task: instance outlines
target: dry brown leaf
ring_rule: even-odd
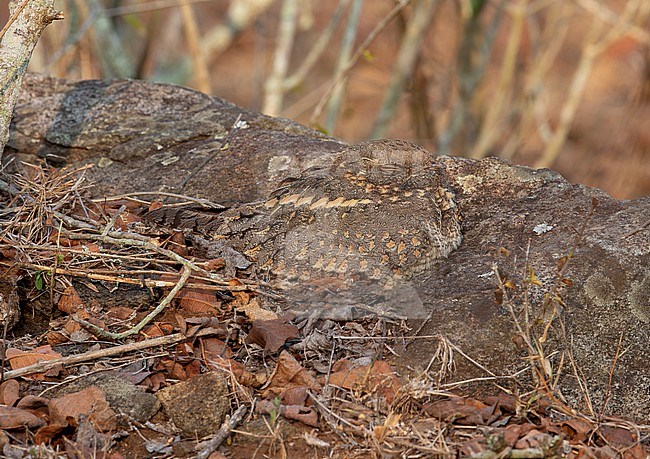
[[[196,288],[183,288],[179,293],[177,300],[179,306],[184,310],[192,314],[207,315],[213,315],[221,304],[217,300],[214,292],[207,291]]]
[[[220,370],[233,375],[239,384],[243,386],[257,388],[261,387],[267,382],[265,377],[261,374],[257,375],[245,369],[243,364],[232,359],[228,359],[219,357],[213,357],[207,362],[210,367]]]
[[[52,346],[56,346],[69,341],[69,337],[65,334],[58,331],[51,330],[46,333],[46,338],[48,345]]]
[[[102,390],[95,386],[51,400],[49,404],[50,412],[50,424],[64,426],[68,425],[67,417],[71,417],[79,421],[80,415],[86,415],[96,429],[103,432],[107,432],[115,430],[117,426],[117,419],[116,414],[110,407]]]
[[[574,442],[583,442],[587,440],[591,431],[593,430],[594,426],[590,423],[584,420],[574,418],[562,422],[561,427],[561,432],[569,439]]]
[[[107,317],[123,321],[131,319],[135,315],[135,311],[133,308],[121,306],[116,306],[110,308],[107,312]]]
[[[628,448],[637,443],[636,436],[630,431],[621,427],[611,426],[602,426],[598,429],[598,433],[607,443],[607,444],[617,449]]]
[[[472,398],[465,398],[457,397],[433,402],[425,405],[424,408],[428,414],[439,419],[456,423],[460,425],[484,425],[488,423],[494,412],[494,406],[487,405],[479,401]]]
[[[512,413],[516,413],[517,409],[517,398],[512,395],[502,392],[495,396],[488,396],[485,402],[489,405],[497,405],[498,408],[505,412]]]
[[[263,320],[271,320],[278,319],[279,316],[275,313],[271,311],[261,308],[259,302],[256,298],[243,304],[239,304],[242,302],[232,303],[235,305],[236,309],[244,313],[248,317],[250,321]],[[244,292],[234,292],[235,296],[238,293],[246,293]]]
[[[203,338],[199,340],[198,344],[195,348],[195,353],[198,355],[202,355],[206,361],[210,362],[218,358],[231,358],[233,354],[230,348],[226,344],[225,342],[217,338]]]
[[[308,398],[308,393],[307,388],[303,387],[295,387],[287,390],[283,393],[282,400],[283,404],[288,405],[297,405],[304,406]]]
[[[224,259],[222,258],[213,258],[215,259],[208,260],[205,265],[205,269],[209,271],[216,271],[223,268],[226,264]]]
[[[158,361],[154,367],[155,370],[163,370],[167,372],[168,376],[172,379],[185,380],[189,379],[188,375],[185,371],[184,367],[180,364],[171,359],[163,358]]]
[[[19,384],[16,380],[12,379],[3,382],[0,386],[0,404],[8,406],[13,406],[20,397],[20,388]]]
[[[167,379],[164,374],[159,372],[160,373],[155,373],[151,374],[144,379],[140,384],[142,386],[147,388],[153,392],[156,392],[166,383]]]
[[[187,246],[185,242],[185,237],[184,233],[179,231],[175,231],[172,235],[170,239],[170,243],[168,248],[175,253],[183,257],[187,257],[189,255],[189,251]]]
[[[396,377],[395,373],[388,363],[384,361],[377,361],[371,366],[367,365],[350,369],[342,370],[331,374],[329,378],[329,383],[336,386],[351,390],[361,390],[365,392],[377,392],[385,398],[390,403],[391,403],[400,387],[400,383]]]
[[[252,326],[247,339],[247,343],[255,343],[269,352],[274,353],[278,351],[283,346],[287,340],[294,339],[300,336],[300,331],[295,325],[287,324],[285,320],[280,318],[271,320],[256,320],[252,322]]]
[[[534,429],[529,432],[523,437],[518,440],[515,444],[514,449],[540,448],[545,448],[550,442],[551,435],[547,433],[541,432],[536,429]]]
[[[27,428],[31,430],[44,426],[46,422],[29,411],[24,409],[4,406],[0,406],[0,429],[5,429],[7,430],[12,429]]]
[[[29,410],[35,413],[40,412],[47,415],[48,409],[48,405],[50,400],[46,398],[33,395],[27,395],[20,399],[16,405],[17,408],[25,409]]]
[[[150,205],[148,209],[149,212],[162,208],[164,204],[160,201],[153,201]]]
[[[271,393],[275,395],[282,395],[286,390],[296,387],[305,387],[312,390],[320,391],[321,386],[309,371],[304,368],[300,364],[291,354],[286,351],[282,351],[279,357],[275,368],[267,386],[263,394],[263,398],[268,398]]]
[[[141,339],[146,339],[156,337],[166,336],[174,332],[174,328],[172,324],[166,323],[156,322],[146,327],[145,327],[141,333]]]
[[[48,344],[34,349],[30,351],[23,351],[18,349],[12,348],[7,349],[6,356],[12,369],[17,369],[29,366],[42,361],[51,360],[61,358],[61,354],[54,352]],[[23,376],[29,379],[36,379],[40,380],[44,379],[44,373],[35,373],[28,376]]]
[[[73,425],[66,425],[62,426],[58,425],[51,425],[45,426],[39,429],[35,436],[34,441],[37,444],[57,444],[59,439],[65,435],[74,436],[75,429],[74,424],[75,424],[74,420],[70,418],[71,424]]]
[[[301,405],[288,405],[282,404],[278,406],[273,402],[268,400],[261,400],[256,405],[256,411],[260,413],[271,414],[269,413],[277,412],[287,419],[298,421],[306,425],[313,427],[318,427],[318,416],[316,411],[312,408]]]
[[[644,448],[641,444],[637,444],[629,449],[625,451],[623,455],[623,459],[648,459],[650,456],[650,448]]]
[[[61,296],[57,304],[57,308],[61,311],[67,314],[72,314],[79,310],[84,309],[85,305],[79,296],[74,286],[70,285],[71,286],[66,287]]]

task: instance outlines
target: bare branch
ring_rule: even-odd
[[[38,0],[18,2],[14,0],[9,3],[10,11],[10,18],[7,24],[0,33],[0,105],[0,152],[4,149],[9,137],[9,126],[24,74],[34,49],[44,28],[55,20],[63,19],[63,14],[53,9],[54,0]]]
[[[382,138],[395,112],[399,98],[403,92],[407,80],[413,73],[418,56],[421,51],[421,42],[431,21],[437,0],[421,0],[414,8],[410,19],[407,25],[401,45],[397,54],[397,58],[386,95],[376,120],[370,138]]]
[[[291,52],[293,48],[298,16],[298,4],[297,0],[284,0],[281,13],[280,22],[272,71],[265,85],[265,95],[262,110],[263,113],[274,116],[277,116],[281,112],[285,92],[283,83],[288,69]]]
[[[349,60],[356,37],[363,0],[354,0],[345,31],[337,66],[337,73],[343,69]],[[328,104],[328,110],[327,119],[325,124],[326,130],[330,133],[334,131],[335,125],[340,109],[340,105],[345,88],[345,84],[341,83],[334,91]]]

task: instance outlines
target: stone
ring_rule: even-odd
[[[436,158],[436,168],[442,170],[462,219],[462,243],[445,257],[402,278],[402,288],[429,319],[411,322],[424,335],[443,335],[491,374],[455,353],[457,380],[489,376],[509,386],[513,375],[529,367],[528,355],[513,321],[527,307],[535,320],[530,325],[533,336],[545,338],[544,347],[550,366],[561,369],[557,388],[569,405],[585,410],[585,402],[575,375],[585,379],[595,411],[630,417],[641,423],[650,423],[650,374],[647,363],[650,346],[650,197],[621,202],[601,191],[568,182],[554,171],[525,168],[492,158],[479,161],[443,156]],[[330,167],[346,145],[287,120],[273,119],[242,110],[222,100],[173,86],[129,81],[75,83],[30,76],[21,97],[4,159],[55,155],[60,164],[96,163],[88,177],[96,183],[95,196],[135,191],[155,191],[161,183],[166,190],[177,189],[181,177],[189,179],[183,192],[232,206],[240,212],[255,208],[286,180],[299,177],[304,169]],[[430,341],[416,339],[400,359],[401,364],[425,368],[435,351]],[[544,310],[545,295],[556,294],[563,302]],[[216,159],[199,174],[192,172],[214,154]],[[249,129],[234,129],[239,113]],[[501,292],[495,271],[509,283]],[[219,139],[229,135],[225,152]],[[546,336],[543,325],[553,318]],[[595,199],[598,203],[593,213],[589,210]],[[567,269],[561,268],[571,255]],[[489,391],[490,385],[478,389]]]
[[[218,431],[230,409],[230,399],[228,395],[228,385],[224,377],[218,372],[209,372],[178,383],[160,390],[157,395],[162,404],[164,411],[185,437],[194,438],[200,438],[214,434]]]

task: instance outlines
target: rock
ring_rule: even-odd
[[[176,426],[181,430],[184,436],[192,438],[203,437],[216,433],[221,426],[230,408],[230,399],[228,395],[228,386],[226,381],[220,373],[214,372],[209,372],[178,383],[160,390],[157,394],[165,412]]]
[[[143,423],[150,419],[160,408],[160,403],[154,394],[145,392],[145,389],[137,386],[130,382],[120,377],[108,374],[101,373],[81,378],[63,386],[58,390],[53,390],[49,395],[52,397],[59,397],[81,391],[87,388],[96,387],[102,390],[110,407],[117,413],[125,415],[139,423]]]
[[[532,337],[545,337],[544,354],[559,376],[558,389],[569,404],[586,409],[576,376],[584,377],[595,412],[632,417],[642,423],[650,423],[650,373],[647,366],[650,341],[650,197],[620,202],[601,191],[569,183],[553,171],[528,169],[496,159],[477,161],[453,157],[438,158],[461,214],[463,243],[446,258],[440,259],[408,278],[408,289],[430,316],[420,334],[444,336],[493,375],[505,377],[498,382],[509,385],[509,376],[530,366],[512,315],[522,318],[524,307],[528,307]],[[89,177],[96,182],[98,195],[155,189],[161,184],[169,190],[177,190],[179,181],[217,151],[216,159],[190,179],[183,192],[227,204],[264,200],[281,180],[300,175],[300,171],[310,166],[325,167],[346,146],[290,121],[270,118],[242,110],[222,100],[177,87],[132,81],[70,83],[41,77],[29,77],[18,107],[7,154],[22,157],[56,155],[60,163],[96,163]],[[430,341],[416,340],[401,357],[402,363],[426,368],[434,352]],[[460,380],[490,375],[455,352],[457,371],[453,378]],[[544,298],[550,292],[562,298],[562,304],[543,309]],[[504,300],[494,273],[494,266],[508,282]],[[229,131],[228,150],[221,153],[219,139]],[[239,114],[249,127],[245,129],[232,129]],[[571,253],[569,265],[563,272],[557,270]],[[547,337],[544,333],[546,323],[553,318]],[[595,197],[597,204],[592,216],[589,210]],[[573,253],[577,233],[582,236]]]
[[[97,165],[87,173],[89,178],[100,185],[94,190],[98,197],[141,191],[164,191],[202,197],[210,196],[216,202],[227,205],[262,199],[283,179],[330,158],[345,145],[290,120],[278,119],[247,111],[224,100],[177,86],[136,81],[87,81],[73,82],[37,75],[26,75],[12,122],[10,138],[4,159],[18,151],[21,159],[47,158],[54,165],[92,163]],[[183,188],[182,180],[189,180]]]

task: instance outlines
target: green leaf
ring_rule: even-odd
[[[35,286],[38,291],[42,291],[44,286],[43,272],[41,271],[36,274],[35,282]]]

